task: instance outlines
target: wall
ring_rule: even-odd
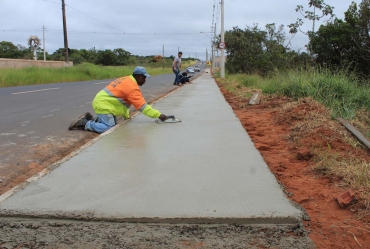
[[[0,58],[0,68],[19,68],[30,67],[32,67],[30,66],[42,68],[40,67],[47,68],[58,68],[66,66],[64,61],[50,61],[36,60],[32,60],[14,59]],[[69,65],[69,66],[73,66],[73,62],[71,61],[70,60]]]
[[[220,68],[221,60],[221,56],[215,56],[214,59],[215,66],[216,68]],[[225,54],[225,62],[226,64],[227,57]]]

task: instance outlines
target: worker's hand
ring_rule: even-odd
[[[163,114],[162,113],[159,117],[159,118],[161,121],[165,121],[167,118],[167,116]]]

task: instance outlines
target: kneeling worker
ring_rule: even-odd
[[[130,118],[129,108],[132,105],[138,110],[148,117],[161,119],[162,121],[167,119],[166,115],[162,114],[157,110],[153,108],[148,104],[146,102],[139,87],[145,84],[146,78],[152,77],[146,72],[145,68],[138,66],[134,70],[132,75],[119,78],[113,81],[96,95],[92,103],[92,107],[97,115],[96,119],[88,112],[81,116],[69,126],[69,130],[75,129],[93,131],[99,133],[103,133],[117,124],[116,116],[122,115],[126,119]]]
[[[190,77],[192,76],[188,76],[189,70],[187,70],[181,74],[180,77],[180,83],[183,84],[187,84],[185,83],[190,82]]]

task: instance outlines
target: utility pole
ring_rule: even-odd
[[[208,62],[208,49],[206,47],[206,65]]]
[[[45,46],[45,36],[44,32],[45,34],[44,30],[45,32],[45,28],[43,25],[43,47],[44,57],[44,61],[46,61],[46,57]]]
[[[212,43],[212,71],[214,74],[215,70],[215,53],[216,47],[214,45],[213,41],[211,41]],[[216,36],[216,22],[214,25],[214,40]]]
[[[63,23],[64,40],[65,56],[65,65],[67,66],[69,65],[69,61],[68,46],[67,30],[66,21],[65,6],[65,2],[66,1],[62,0],[62,7]]]
[[[162,65],[164,69],[164,46],[163,44],[162,58]]]
[[[224,44],[224,0],[221,0],[221,43]],[[220,72],[220,76],[221,78],[225,78],[225,61],[224,48],[220,48],[221,50],[221,59]]]

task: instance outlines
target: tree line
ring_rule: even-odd
[[[69,49],[69,60],[75,64],[79,64],[86,62],[97,65],[109,66],[113,66],[136,65],[136,64],[145,65],[152,63],[161,66],[163,62],[163,58],[166,66],[174,60],[174,56],[170,56],[164,58],[160,55],[155,55],[143,56],[133,55],[129,52],[121,48],[117,48],[112,50],[107,49],[105,50],[97,50],[94,48],[89,49]],[[33,54],[30,47],[26,47],[19,44],[17,45],[7,41],[0,41],[0,58],[25,59],[33,60]],[[50,54],[46,52],[46,60],[59,61],[64,61],[65,59],[64,48],[59,48],[54,53]],[[37,51],[38,60],[43,60],[44,58],[43,50],[39,47]],[[184,58],[184,60],[194,60],[194,58]]]
[[[298,18],[296,22],[288,25],[292,34],[301,32],[308,36],[309,42],[306,46],[306,52],[293,51],[290,47],[290,41],[287,40],[283,25],[278,26],[274,23],[266,25],[262,30],[256,23],[252,26],[247,26],[243,29],[235,27],[231,30],[225,32],[225,39],[227,59],[225,66],[227,71],[231,73],[257,73],[263,75],[267,75],[277,70],[284,70],[294,68],[302,68],[319,65],[327,68],[348,70],[357,74],[365,78],[369,78],[370,58],[370,0],[364,0],[358,5],[353,2],[345,13],[344,20],[336,18],[333,12],[334,7],[325,4],[323,0],[308,0],[308,6],[315,11],[304,11],[302,4],[297,6],[296,11],[302,13],[303,19]],[[315,32],[315,23],[323,17],[330,18],[325,24],[320,25],[319,29]],[[304,20],[312,22],[312,30],[307,31],[301,30]],[[215,47],[219,44],[220,39],[220,35],[214,42]]]

